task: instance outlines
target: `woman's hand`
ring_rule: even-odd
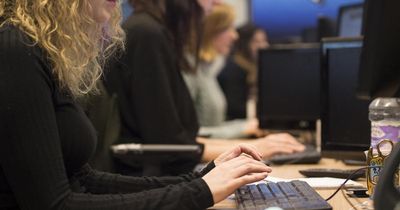
[[[212,170],[203,177],[203,179],[207,184],[213,196],[214,204],[224,199],[231,194],[237,189],[243,185],[262,180],[268,176],[272,169],[260,161],[246,155],[239,155],[239,156],[232,158],[229,160],[222,162],[218,165]],[[230,155],[225,157],[231,157]],[[234,152],[233,154],[238,154]]]
[[[260,152],[264,158],[268,158],[274,155],[279,154],[289,154],[291,153],[304,151],[305,147],[305,146],[297,141],[292,135],[285,133],[280,133],[278,134],[271,134],[263,138],[258,139],[253,141],[252,143]]]
[[[254,159],[257,160],[261,161],[262,159],[262,155],[261,153],[257,151],[257,149],[254,145],[246,144],[239,144],[239,145],[225,152],[220,155],[214,160],[214,164],[217,166],[225,162],[244,154],[248,155]]]

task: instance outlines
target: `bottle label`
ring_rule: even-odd
[[[396,143],[400,141],[400,122],[386,121],[380,121],[376,122],[372,122],[371,125],[371,146],[372,148],[376,148],[379,142],[380,142],[384,139],[388,139],[390,140],[394,143]]]
[[[380,170],[381,172],[381,168],[383,165],[384,157],[377,155],[373,155],[373,150],[371,147],[368,152],[367,161],[368,166],[372,167],[368,169],[367,172],[367,183],[368,193],[371,197],[373,195],[374,189],[378,181]]]
[[[385,159],[389,156],[392,150],[394,145],[392,141],[389,139],[384,139],[377,145],[377,149],[369,148],[367,155],[367,164],[370,168],[367,171],[367,182],[368,192],[371,197],[373,196],[374,189],[378,181],[381,172],[383,168],[385,163]],[[396,170],[393,182],[395,186],[399,186],[399,170]]]

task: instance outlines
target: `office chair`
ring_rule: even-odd
[[[163,175],[162,166],[169,157],[184,157],[199,156],[202,151],[201,145],[188,145],[150,144],[137,144],[133,143],[125,144],[116,144],[119,142],[121,125],[120,114],[118,108],[117,97],[115,93],[109,94],[102,81],[98,83],[99,93],[95,95],[91,95],[81,102],[89,118],[92,122],[98,134],[98,144],[94,155],[90,162],[95,169],[112,172],[116,172],[116,163],[120,162],[133,168],[142,168],[142,173],[139,175],[148,176],[158,176]],[[133,139],[128,142],[142,142]]]

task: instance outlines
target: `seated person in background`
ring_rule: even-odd
[[[255,120],[244,120],[226,121],[226,100],[217,80],[217,76],[225,64],[225,57],[229,54],[234,43],[238,37],[237,33],[233,26],[235,18],[234,11],[232,7],[226,4],[220,4],[215,7],[205,19],[203,36],[202,37],[202,44],[200,48],[199,63],[195,72],[186,71],[183,75],[192,97],[196,110],[200,126],[200,135],[212,138],[224,138],[228,139],[243,138],[251,136],[256,136],[262,132],[258,130],[258,125]]]
[[[233,147],[209,164],[202,172],[175,177],[129,177],[96,171],[87,164],[96,146],[96,135],[92,125],[77,102],[77,99],[94,89],[97,79],[103,74],[101,65],[110,54],[123,45],[123,32],[120,27],[120,7],[114,2],[103,0],[70,0],[66,1],[20,0],[1,0],[0,5],[0,138],[0,209],[24,209],[45,210],[49,209],[81,210],[85,209],[98,210],[178,210],[201,210],[209,207],[227,197],[242,185],[264,179],[272,169],[260,162],[261,157],[254,147],[243,145]]]
[[[181,70],[188,69],[188,65],[184,55],[184,50],[189,42],[192,33],[197,33],[196,29],[202,25],[203,9],[198,5],[205,0],[192,1],[182,0],[169,1],[159,0],[152,1],[144,0],[131,0],[135,11],[126,21],[123,26],[127,34],[126,53],[119,59],[110,65],[112,69],[106,77],[108,92],[117,94],[122,121],[122,138],[127,139],[118,143],[173,144],[197,144],[204,145],[203,152],[196,157],[182,157],[178,156],[163,159],[164,164],[163,173],[173,175],[192,170],[196,164],[214,159],[224,151],[243,141],[210,140],[197,137],[199,128],[195,110],[188,90],[181,75]],[[291,153],[305,148],[289,135],[273,135],[265,138],[247,142],[259,148],[261,152],[266,158],[276,153]],[[143,169],[125,165],[126,169],[139,171]]]
[[[250,100],[255,105],[257,94],[257,66],[258,50],[267,48],[269,45],[266,32],[262,29],[251,24],[247,24],[238,29],[239,39],[236,43],[234,49],[233,56],[228,58],[225,66],[218,76],[218,81],[225,95],[227,103],[227,119],[231,120],[236,119],[242,119],[248,117],[255,117],[253,116],[247,116],[247,105]]]

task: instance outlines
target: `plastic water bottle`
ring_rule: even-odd
[[[369,118],[371,122],[371,145],[367,153],[367,165],[371,167],[367,171],[367,182],[368,192],[370,196],[373,196],[374,189],[378,181],[380,172],[384,164],[385,159],[390,153],[394,146],[392,146],[400,141],[400,98],[378,98],[371,102],[369,109]],[[397,187],[399,184],[399,173],[397,170],[394,182]]]
[[[369,118],[371,122],[371,147],[374,151],[377,149],[377,145],[383,140],[391,140],[394,144],[400,141],[400,98],[378,98],[371,102],[369,109]]]

